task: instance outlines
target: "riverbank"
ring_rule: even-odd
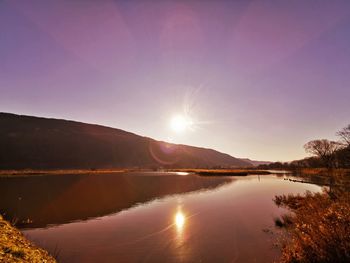
[[[34,170],[28,169],[26,170],[0,170],[0,178],[3,177],[22,177],[33,176],[54,175],[75,175],[102,174],[110,174],[128,172],[135,171],[131,169],[92,169],[88,170],[80,169],[70,169],[64,170],[66,169],[50,170]]]
[[[36,246],[26,239],[22,233],[14,227],[12,226],[0,216],[0,262],[6,262],[10,263],[15,262],[21,262],[46,263],[53,263],[57,261],[46,251]]]
[[[300,168],[302,169],[293,170],[293,172],[302,174],[303,175],[314,175],[325,176],[329,176],[330,173],[336,175],[340,176],[349,175],[350,177],[350,169],[338,168],[331,169],[323,168]]]
[[[320,185],[331,186],[332,188],[336,187],[338,188],[340,187],[345,189],[350,190],[350,169],[336,168],[337,169],[315,168],[303,168],[292,172],[296,177],[300,177],[302,182],[306,182],[311,181]],[[297,179],[288,179],[294,181],[300,181]]]
[[[279,206],[289,209],[292,213],[286,214],[279,219],[276,219],[276,226],[285,227],[287,237],[282,242],[282,257],[280,262],[286,263],[295,262],[349,262],[350,258],[350,237],[349,233],[350,217],[350,193],[341,189],[336,189],[331,192],[318,193],[314,194],[308,193],[304,196],[298,195],[290,195],[276,196],[275,203]]]
[[[112,174],[117,173],[136,172],[155,171],[150,169],[93,169],[89,170],[79,169],[71,169],[63,170],[65,169],[51,170],[36,170],[29,169],[25,170],[0,170],[0,178],[13,177],[26,177],[33,176],[56,175],[78,175],[101,174]],[[203,176],[235,176],[260,175],[265,175],[275,173],[267,170],[245,169],[170,169],[169,172],[181,172],[194,173]]]

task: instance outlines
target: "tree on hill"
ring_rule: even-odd
[[[350,167],[350,124],[346,127],[345,127],[336,133],[336,134],[340,139],[340,141],[344,147],[340,150],[337,153],[337,160],[340,166],[345,168],[346,167]]]
[[[350,123],[349,125],[345,127],[336,133],[337,136],[340,137],[341,141],[346,147],[350,147]]]
[[[314,140],[309,142],[304,145],[304,148],[306,152],[317,157],[321,159],[323,163],[327,168],[331,168],[334,167],[335,163],[335,153],[342,148],[342,146],[339,142],[331,141],[326,139],[322,139],[320,140]]]

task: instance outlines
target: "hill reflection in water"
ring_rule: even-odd
[[[279,257],[279,250],[274,247],[276,239],[274,223],[274,218],[281,215],[285,210],[278,208],[273,201],[274,195],[293,193],[303,193],[307,190],[314,191],[320,191],[321,187],[310,184],[289,181],[275,175],[236,177],[232,180],[227,177],[199,177],[194,175],[182,176],[171,174],[163,176],[150,174],[150,176],[128,175],[123,175],[124,184],[120,189],[125,197],[129,200],[128,205],[137,204],[137,200],[141,200],[140,196],[148,196],[151,201],[100,217],[82,221],[58,225],[53,227],[24,229],[24,234],[31,240],[50,251],[54,251],[58,248],[60,252],[59,257],[59,262],[267,262],[275,262]],[[54,204],[59,204],[64,201],[68,202],[74,194],[64,193],[65,198],[55,200]],[[90,195],[95,192],[103,195],[103,187],[96,184],[91,189]],[[145,190],[165,194],[152,200],[152,195]],[[77,204],[71,206],[83,211],[88,210],[88,205],[83,204],[84,208],[78,208]],[[123,204],[118,199],[121,195],[114,193],[116,203]],[[107,199],[105,194],[103,198],[99,198],[102,203]],[[73,190],[82,189],[86,187],[72,187]],[[79,200],[89,201],[89,195],[85,195],[85,199]],[[93,206],[98,206],[98,202],[92,202]],[[169,189],[173,193],[177,192],[180,194],[171,195]],[[114,187],[106,183],[106,188]],[[85,184],[77,181],[76,185]]]
[[[226,178],[204,178],[193,175],[187,175],[172,173],[126,173],[122,174],[107,174],[44,176],[21,178],[5,178],[1,179],[0,190],[2,197],[0,200],[0,211],[8,218],[18,220],[18,225],[25,228],[42,227],[54,224],[62,224],[106,215],[120,211],[151,200],[169,195],[214,188],[226,183],[232,182],[232,179]]]

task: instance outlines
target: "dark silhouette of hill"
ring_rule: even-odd
[[[267,165],[272,163],[273,162],[267,161],[259,161],[253,160],[246,158],[240,158],[240,160],[250,163],[252,166]]]
[[[112,168],[199,168],[224,167],[239,167],[252,166],[249,162],[244,161],[214,150],[184,145],[179,145],[158,141],[118,129],[98,125],[88,124],[72,121],[25,116],[6,113],[0,113],[0,169],[89,169]]]

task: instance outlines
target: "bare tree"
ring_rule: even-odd
[[[304,145],[304,148],[306,152],[320,158],[327,168],[331,168],[334,166],[335,160],[335,153],[341,148],[341,144],[337,142],[333,141],[330,141],[326,139],[323,139],[319,140],[314,140],[309,142]]]
[[[340,137],[342,143],[347,147],[349,147],[350,145],[350,124],[346,127],[345,127],[336,133],[337,136]]]

